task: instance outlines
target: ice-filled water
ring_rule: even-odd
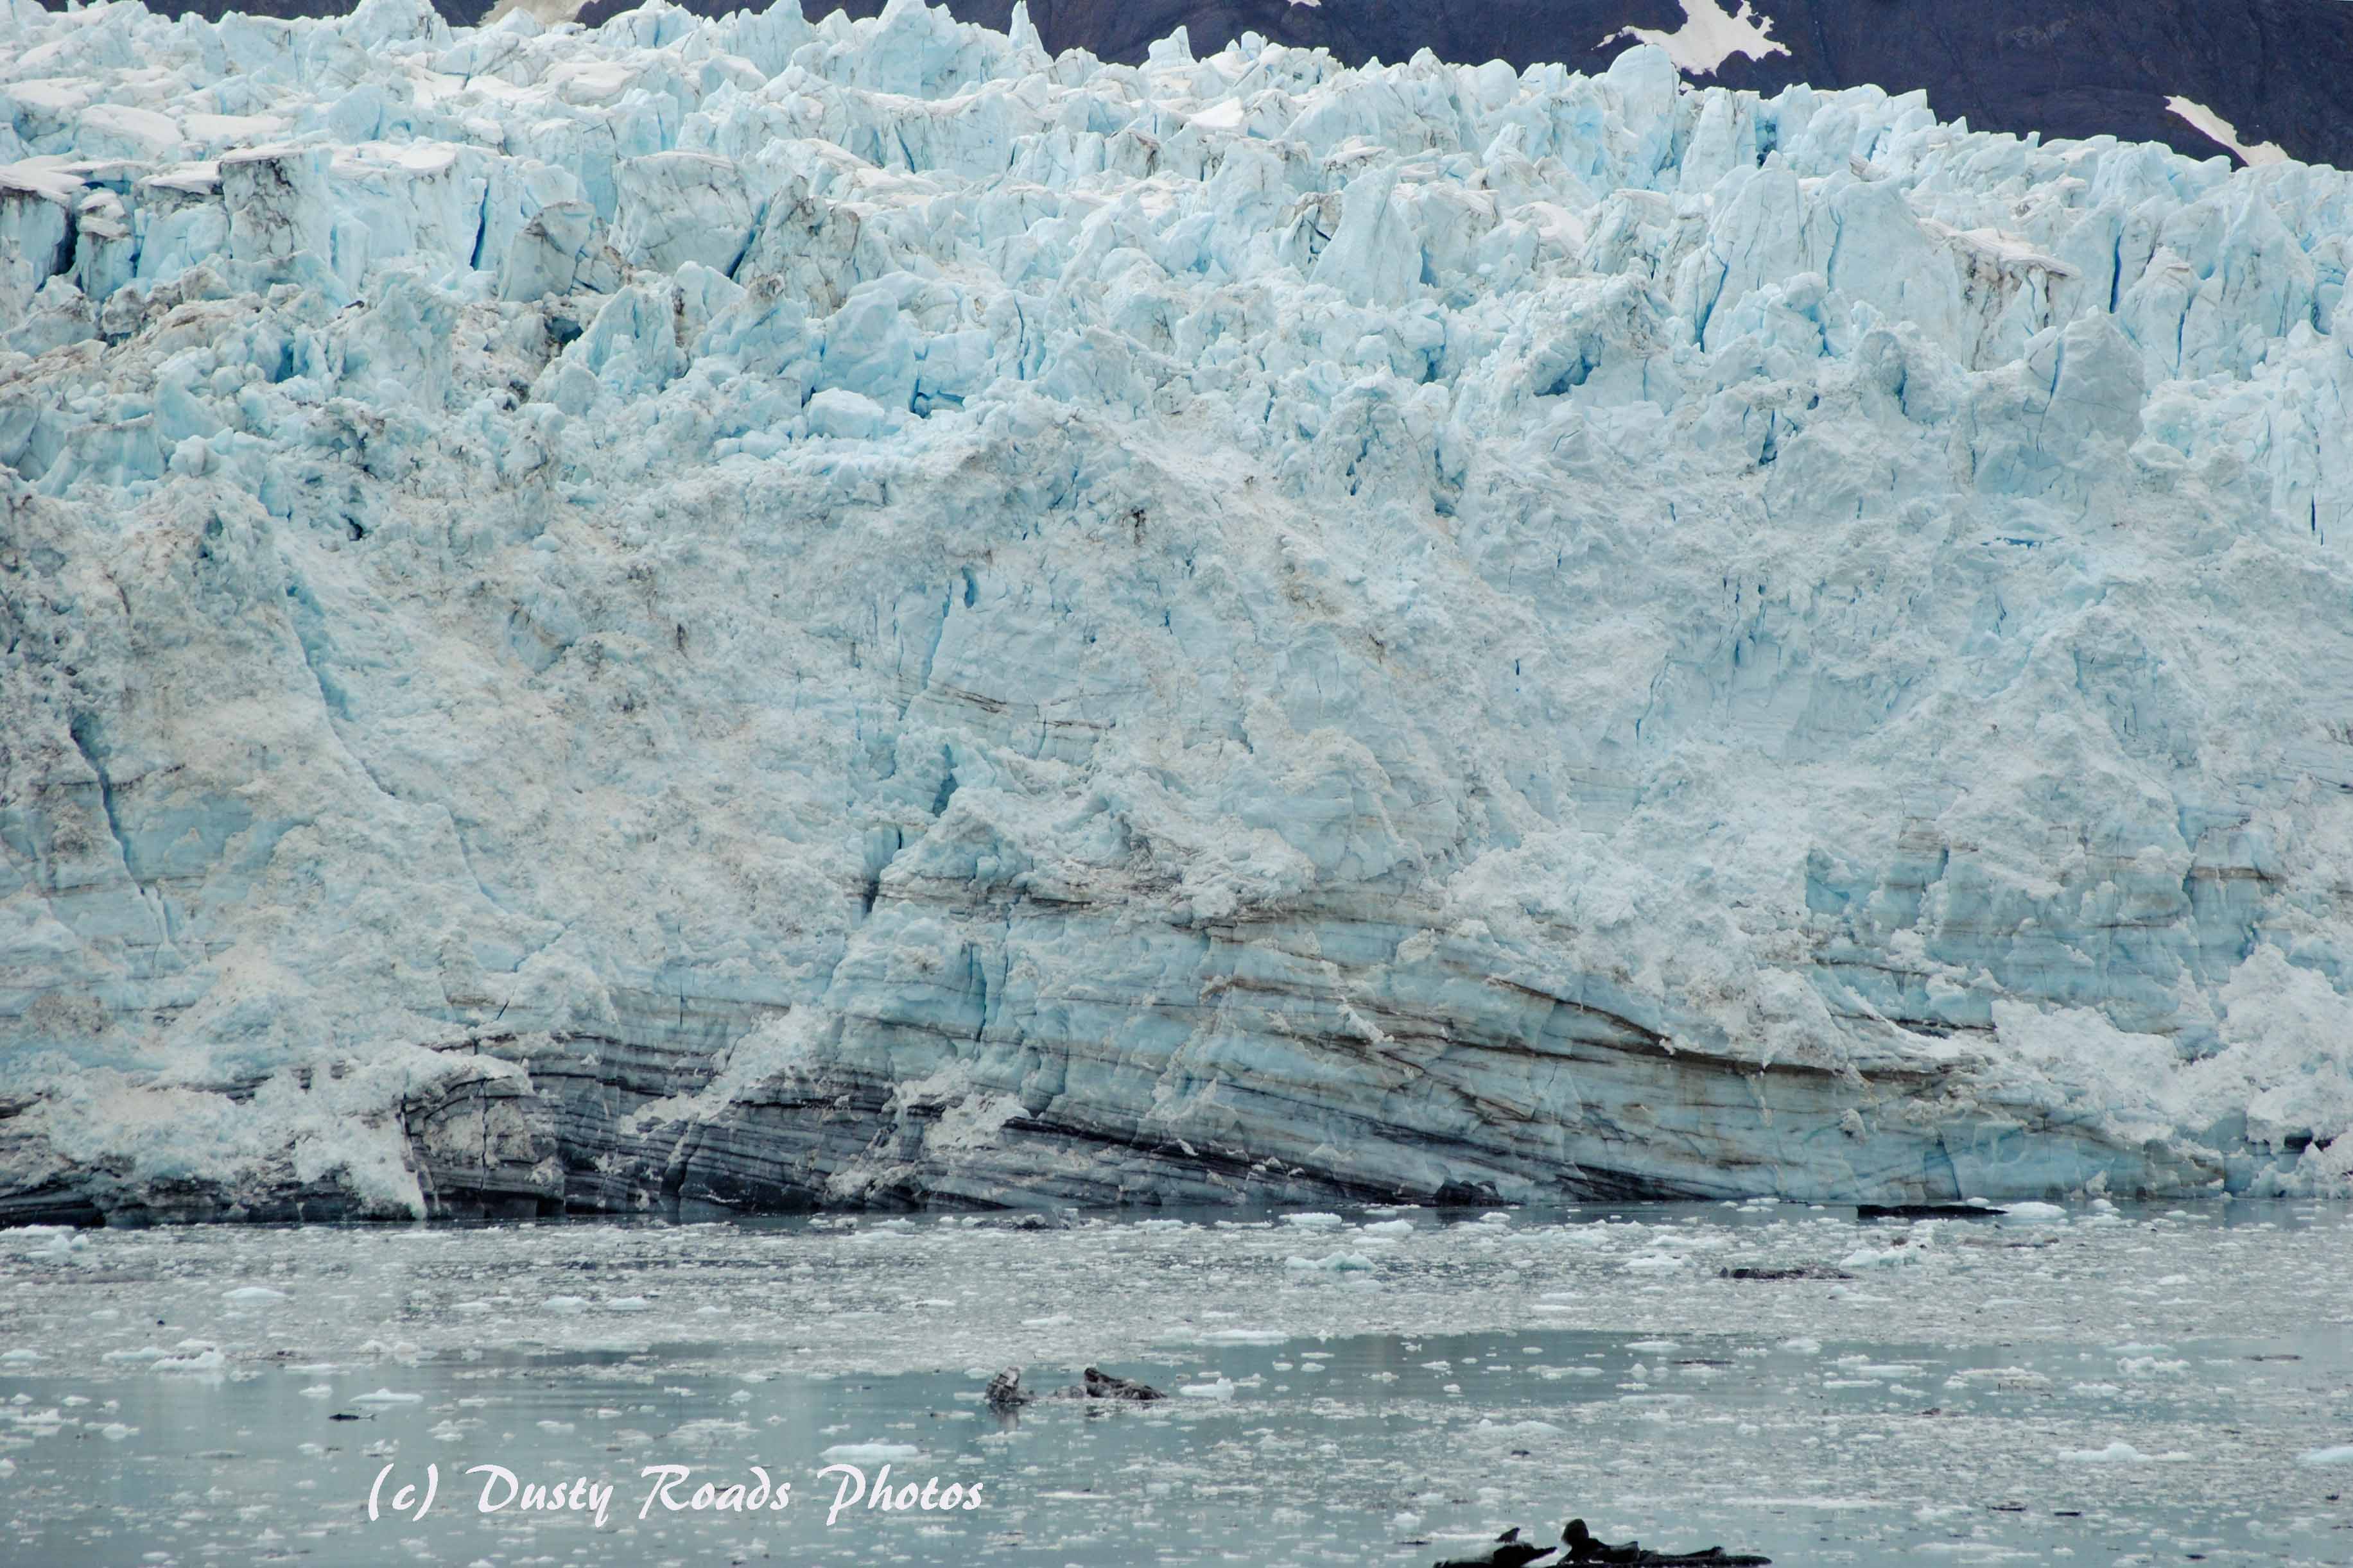
[[[1857,1220],[1852,1211],[1758,1204],[1556,1211],[1403,1211],[1079,1220],[1046,1230],[976,1218],[15,1233],[1,1237],[0,1552],[38,1564],[209,1562],[1143,1563],[1430,1563],[1514,1522],[1553,1533],[1567,1512],[1660,1545],[1731,1544],[1789,1563],[2226,1562],[2343,1563],[2353,1545],[2353,1211],[2343,1205],[2079,1206],[1962,1220]],[[1002,1419],[979,1403],[987,1376],[1011,1362],[1048,1390],[1093,1363],[1172,1392],[1148,1407],[1042,1402]],[[977,1510],[847,1510],[828,1529],[829,1461],[983,1489]],[[675,1499],[766,1474],[794,1489],[781,1512],[641,1511],[660,1464],[688,1468]],[[478,1512],[487,1464],[530,1482],[611,1485],[602,1530],[584,1512]],[[424,1519],[393,1519],[389,1501],[435,1465],[441,1480]]]

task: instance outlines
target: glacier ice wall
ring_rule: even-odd
[[[646,8],[602,26],[448,28],[418,0],[370,0],[339,21],[161,20],[129,4],[58,15],[4,0],[0,63],[0,1215],[175,1217],[740,1204],[1762,1193],[1816,1198],[2342,1188],[2353,1165],[2353,178],[2292,163],[2243,171],[2112,141],[2042,145],[1939,122],[1916,94],[1692,91],[1648,48],[1595,78],[1415,60],[1358,70],[1252,39],[1198,60],[1179,35],[1140,68],[1104,66],[897,0],[874,21]]]

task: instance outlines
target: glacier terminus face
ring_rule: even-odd
[[[339,20],[197,19],[7,0],[0,15],[0,1217],[138,1219],[802,1205],[1765,1194],[1817,1201],[2346,1190],[2353,1163],[2353,175],[2326,168],[1973,133],[1911,94],[1694,89],[1658,48],[1630,48],[1604,76],[1415,59],[1358,69],[1249,37],[1205,59],[1176,35],[1138,68],[1045,53],[1022,10],[1003,36],[900,0],[872,20],[644,7],[591,31],[528,16],[452,31],[419,0],[369,0]]]

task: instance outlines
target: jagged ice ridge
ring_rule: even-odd
[[[644,8],[603,26],[448,28],[418,0],[372,0],[333,21],[160,20],[128,4],[63,15],[5,0],[0,62],[0,1216],[207,1217],[743,1204],[1770,1193],[1811,1199],[2345,1188],[2353,1164],[2353,178],[2291,162],[2244,170],[2112,141],[2045,145],[1939,122],[1917,94],[1693,91],[1652,48],[1595,78],[1430,59],[1356,70],[1250,38],[1206,60],[1172,37],[1140,68],[1100,65],[897,1],[875,21]]]

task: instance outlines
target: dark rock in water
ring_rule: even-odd
[[[1034,1401],[1036,1397],[1034,1394],[1020,1387],[1022,1367],[1016,1365],[1004,1368],[991,1379],[985,1391],[985,1401],[992,1410],[1008,1411],[1018,1409]]]
[[[1082,1385],[1085,1396],[1091,1399],[1106,1399],[1139,1402],[1155,1401],[1166,1397],[1163,1393],[1145,1384],[1103,1373],[1092,1366],[1084,1369]]]
[[[1156,1401],[1166,1397],[1162,1392],[1141,1382],[1108,1374],[1092,1366],[1083,1371],[1082,1383],[1056,1390],[1044,1397],[1059,1401],[1107,1401],[1137,1403]],[[1008,1375],[1001,1372],[990,1386],[992,1392]],[[1008,1370],[1018,1378],[1018,1367]],[[1025,1393],[1021,1395],[1024,1401],[1035,1397]]]
[[[1554,1554],[1560,1549],[1521,1541],[1519,1527],[1513,1527],[1499,1536],[1495,1545],[1479,1555],[1472,1558],[1445,1560],[1434,1564],[1432,1568],[1521,1568]]]
[[[1636,1541],[1610,1544],[1593,1536],[1581,1518],[1570,1520],[1563,1529],[1563,1540],[1568,1550],[1562,1563],[1622,1564],[1641,1568],[1762,1568],[1772,1561],[1764,1555],[1727,1552],[1721,1545],[1687,1552],[1669,1552],[1645,1549]]]
[[[2002,1215],[2007,1210],[1990,1205],[1926,1204],[1862,1204],[1857,1205],[1858,1219],[1894,1218],[1981,1219]]]
[[[1717,1277],[1727,1279],[1768,1281],[1796,1279],[1821,1279],[1846,1280],[1855,1278],[1851,1273],[1831,1267],[1809,1265],[1790,1267],[1758,1267],[1744,1266],[1719,1269]]]

